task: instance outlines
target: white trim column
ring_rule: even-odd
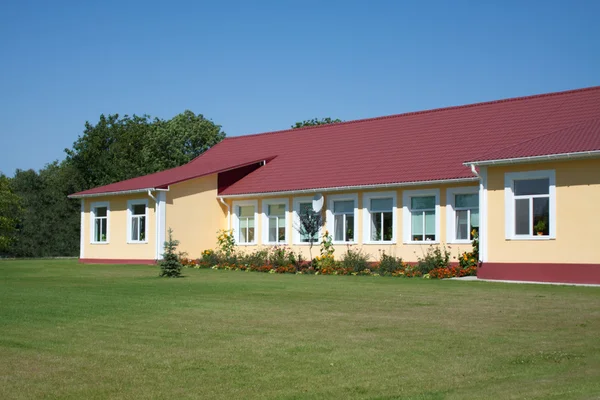
[[[162,260],[163,246],[165,241],[166,235],[166,191],[159,191],[156,196],[157,198],[155,211],[156,235],[156,245],[155,260]]]
[[[82,198],[80,202],[80,255],[80,259],[83,259],[85,256],[85,231],[84,227],[85,223],[85,200]]]
[[[488,172],[487,167],[483,166],[479,168],[480,181],[479,194],[480,226],[479,229],[479,255],[480,261],[484,262],[488,261],[488,197],[487,193],[488,183]]]

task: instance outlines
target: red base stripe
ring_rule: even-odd
[[[547,263],[503,263],[486,262],[478,269],[477,278],[483,279],[548,282],[565,283],[600,284],[600,264],[569,264]]]
[[[142,265],[154,265],[158,262],[156,260],[142,259],[96,259],[82,258],[78,262],[85,264],[126,264],[133,265],[131,264]]]

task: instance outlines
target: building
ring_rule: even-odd
[[[376,260],[380,249],[412,262],[431,244],[451,245],[453,255],[470,249],[471,228],[479,229],[482,265],[477,276],[494,279],[600,283],[600,86],[574,90],[282,131],[228,138],[184,166],[76,193],[70,197],[81,199],[81,261],[91,263],[151,263],[160,258],[167,228],[172,228],[182,250],[194,257],[215,246],[217,230],[233,228],[237,244],[253,250],[257,246],[286,244],[308,255],[306,237],[301,237],[295,228],[302,208],[311,206],[315,194],[324,197],[327,227],[338,250],[348,244],[360,246]]]

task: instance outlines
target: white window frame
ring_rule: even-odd
[[[456,214],[455,203],[456,195],[473,194],[479,194],[479,186],[470,186],[468,187],[460,187],[448,188],[446,191],[446,214],[447,218],[446,229],[447,233],[446,242],[450,244],[468,244],[473,241],[470,239],[456,239]],[[481,228],[481,206],[479,203],[478,210],[479,208],[480,226]],[[481,200],[479,195],[479,202]]]
[[[369,192],[363,194],[363,244],[395,244],[397,240],[397,191],[389,191],[387,192]],[[371,239],[371,200],[376,199],[385,199],[387,198],[392,198],[392,240],[382,240],[377,241]]]
[[[326,216],[327,214],[326,223],[327,229],[332,237],[334,244],[358,244],[358,217],[358,194],[354,193],[352,194],[345,194],[331,195],[327,196],[327,202],[328,206]],[[334,222],[334,202],[339,201],[348,201],[351,200],[354,202],[354,224],[353,228],[354,236],[352,241],[335,241]]]
[[[301,242],[301,234],[297,231],[300,227],[300,205],[304,203],[313,203],[313,197],[306,196],[304,197],[297,197],[293,198],[293,222],[292,243],[295,245],[301,245],[310,246],[310,242]],[[323,233],[323,227],[320,227],[317,240],[312,244],[317,246],[320,242],[321,237]]]
[[[288,219],[289,207],[289,200],[285,198],[279,198],[277,199],[268,199],[262,200],[262,243],[270,245],[285,245],[289,243],[289,237],[290,228]],[[270,205],[284,205],[285,233],[285,240],[282,242],[275,242],[269,241],[269,220],[268,209]]]
[[[149,220],[148,203],[148,199],[136,199],[132,200],[127,200],[127,244],[143,244],[148,243],[148,232]],[[133,214],[133,207],[136,205],[145,205],[145,211],[144,218],[145,216],[144,236],[145,240],[134,240],[131,238],[132,230],[132,221],[135,216]]]
[[[427,245],[432,244],[439,244],[441,239],[440,236],[440,216],[441,212],[440,201],[440,189],[423,189],[419,190],[403,190],[403,244],[425,244]],[[411,217],[411,211],[410,206],[412,197],[426,197],[429,196],[435,196],[435,240],[431,241],[416,241],[412,240]]]
[[[556,183],[555,170],[538,170],[522,172],[505,173],[505,180],[504,184],[505,190],[505,239],[510,240],[549,240],[556,239],[556,227],[557,223],[556,212]],[[531,234],[529,235],[515,235],[515,208],[514,181],[519,180],[529,180],[531,179],[549,179],[549,221],[550,219],[549,235],[545,236],[539,236]],[[531,195],[531,197],[537,197],[537,195]]]
[[[104,245],[110,243],[110,204],[107,200],[102,202],[94,202],[90,204],[90,244],[96,244]],[[95,218],[96,220],[95,209],[99,207],[107,207],[107,214],[106,218],[107,222],[106,224],[107,228],[106,237],[106,241],[96,241],[95,238]]]
[[[239,201],[233,201],[232,206],[232,227],[236,245],[243,246],[250,246],[258,244],[259,231],[259,227],[258,200],[241,200]],[[240,243],[238,239],[239,239],[239,224],[238,207],[242,206],[254,206],[254,220],[255,226],[254,241],[246,243]]]

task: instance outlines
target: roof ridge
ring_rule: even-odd
[[[467,108],[525,100],[563,95],[581,92],[596,90],[600,90],[600,86],[592,86],[583,88],[573,89],[562,91],[515,97],[467,104],[422,110],[390,115],[338,122],[335,123],[286,129],[274,131],[233,136],[224,138],[220,143],[226,140],[231,140],[268,135],[326,128],[333,126],[346,125],[381,120],[397,118],[401,117],[453,110]]]
[[[562,131],[566,131],[572,129],[581,125],[587,124],[593,121],[599,121],[600,117],[598,118],[589,118],[585,120],[572,125],[553,130],[549,132],[536,136],[520,142],[514,143],[510,145],[503,147],[497,149],[491,152],[488,152],[486,158],[493,155],[515,147],[521,146],[527,143],[537,141],[545,137],[556,134]],[[465,164],[472,162],[473,161],[466,161]],[[480,161],[476,159],[475,161]]]

